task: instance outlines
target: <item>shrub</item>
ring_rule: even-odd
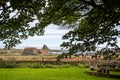
[[[83,68],[85,68],[85,65],[83,64],[78,64],[78,67]]]
[[[0,62],[0,67],[3,68],[16,68],[17,66],[16,62],[12,61],[6,61],[4,62]]]

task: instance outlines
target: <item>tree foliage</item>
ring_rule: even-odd
[[[40,27],[40,22],[38,23],[34,26],[30,26],[30,22],[32,22],[37,19],[38,20],[41,20],[39,19],[38,19],[41,15],[43,13],[39,10],[43,10],[42,9],[45,5],[45,1],[43,0],[34,0],[36,1],[32,0],[0,0],[0,40],[4,41],[5,47],[8,48],[14,47],[17,44],[19,44],[21,39],[27,39],[29,35],[30,36],[39,35],[43,34],[44,30],[42,29],[45,27],[41,26]],[[41,25],[43,25],[42,23]]]
[[[64,46],[68,47],[69,45],[70,50],[73,49],[72,51],[75,50],[73,51],[77,51],[79,50],[83,51],[83,52],[87,50],[88,51],[94,50],[95,51],[97,47],[97,45],[100,45],[106,43],[106,48],[111,47],[117,49],[115,48],[119,49],[117,45],[117,38],[118,38],[120,34],[120,30],[119,26],[120,22],[119,19],[120,21],[120,7],[118,3],[120,3],[118,0],[115,1],[111,0],[101,0],[100,3],[95,2],[95,0],[91,0],[89,1],[85,1],[83,2],[89,5],[91,5],[91,10],[87,12],[87,15],[85,14],[84,18],[81,19],[79,24],[78,24],[77,28],[76,28],[72,31],[68,32],[67,34],[63,36],[63,39],[68,39],[71,41],[67,42],[65,42],[61,45]],[[83,1],[81,0],[80,0],[78,1]]]
[[[5,45],[6,43],[6,48],[10,48],[16,46],[14,45],[19,44],[21,39],[26,39],[29,37],[27,36],[42,35],[44,32],[44,27],[52,23],[54,24],[61,25],[66,25],[70,27],[73,27],[74,29],[63,36],[63,39],[69,39],[69,42],[64,42],[61,46],[69,48],[71,51],[75,52],[79,50],[84,51],[88,50],[88,51],[92,50],[96,50],[96,45],[107,43],[107,46],[110,46],[115,48],[119,46],[116,45],[117,41],[117,37],[118,38],[120,34],[120,30],[118,26],[120,25],[120,5],[119,7],[120,1],[118,0],[0,0],[0,40],[4,42]],[[36,21],[38,22],[34,26],[30,26],[30,23]]]

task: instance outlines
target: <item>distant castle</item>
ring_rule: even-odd
[[[34,47],[26,47],[23,52],[23,55],[30,55],[43,54],[48,54],[51,50],[46,46],[48,45],[43,45],[42,49],[38,49]]]

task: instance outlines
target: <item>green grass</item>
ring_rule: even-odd
[[[80,68],[76,67],[73,67],[69,68],[11,68],[13,69],[5,68],[1,68],[0,71],[0,80],[119,80],[117,79],[105,78],[101,77],[91,76],[84,73],[84,71],[89,70],[86,68]]]

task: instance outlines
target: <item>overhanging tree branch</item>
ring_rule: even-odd
[[[84,0],[78,0],[84,3],[85,4],[87,4],[95,8],[102,9],[103,9],[102,5],[99,4],[98,6],[94,0],[88,0],[90,1],[86,0],[88,1]]]

